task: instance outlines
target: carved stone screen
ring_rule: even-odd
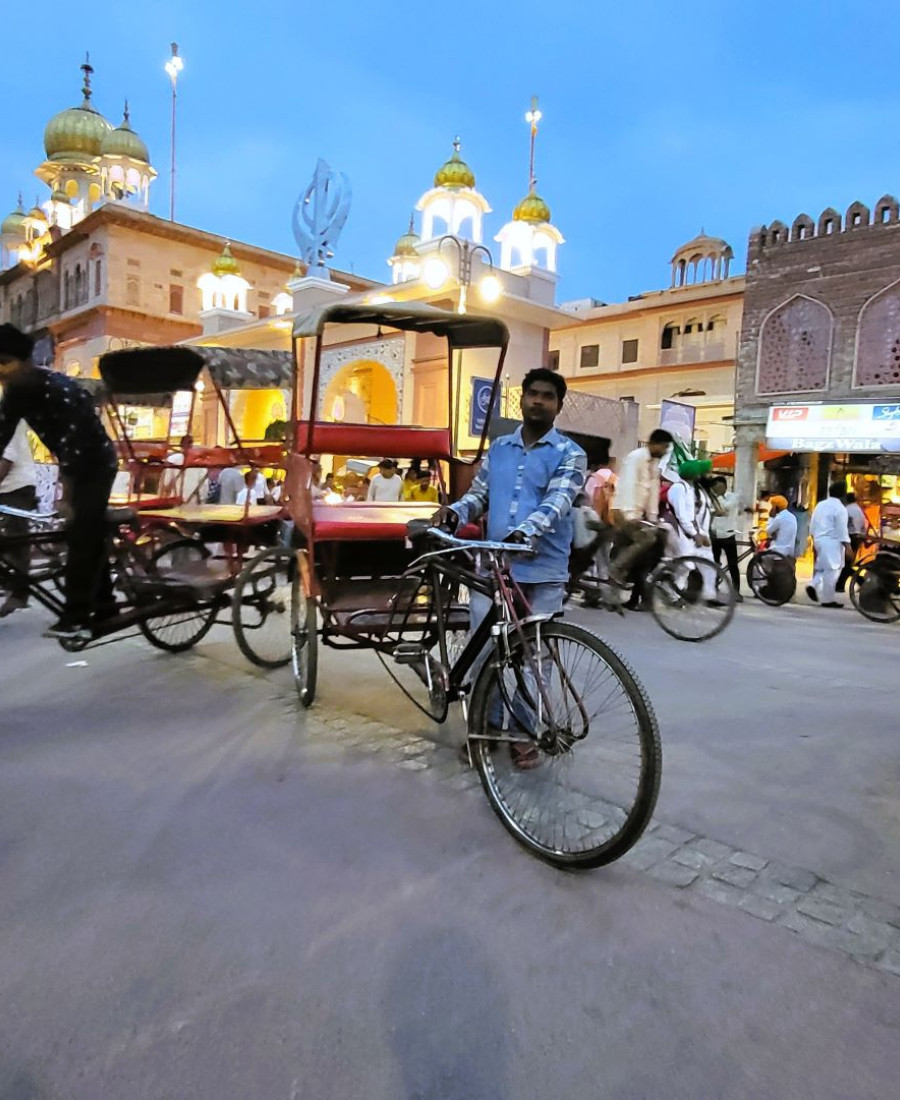
[[[862,386],[900,385],[900,286],[895,285],[886,289],[870,300],[861,312],[858,331],[856,374],[856,384]]]
[[[765,321],[761,332],[757,384],[757,392],[761,394],[816,391],[825,389],[827,384],[832,334],[832,317],[830,311],[822,304],[806,297],[797,296],[777,308]]]

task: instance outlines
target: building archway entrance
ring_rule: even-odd
[[[396,383],[389,369],[383,364],[375,360],[359,359],[346,364],[338,370],[325,389],[319,414],[325,420],[350,423],[396,424],[398,420],[398,393]]]

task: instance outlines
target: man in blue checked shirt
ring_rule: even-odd
[[[536,552],[533,557],[515,558],[510,570],[534,614],[549,614],[561,611],[569,572],[569,557],[574,534],[573,503],[586,481],[586,454],[579,446],[555,429],[554,423],[562,407],[567,388],[565,379],[545,367],[530,370],[523,379],[521,402],[522,426],[512,434],[494,440],[468,492],[457,502],[438,514],[436,521],[458,526],[487,515],[487,539],[531,544]],[[487,596],[471,593],[471,615],[473,632],[483,619],[490,605]]]

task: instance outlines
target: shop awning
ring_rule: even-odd
[[[734,470],[735,464],[735,452],[731,451],[714,455],[712,461],[714,470]],[[791,451],[772,449],[760,444],[758,451],[757,462],[766,462],[781,458],[791,453]]]

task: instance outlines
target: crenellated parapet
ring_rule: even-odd
[[[835,208],[826,208],[815,222],[807,213],[800,213],[789,227],[780,220],[752,229],[749,241],[749,260],[757,258],[771,249],[828,236],[863,230],[877,230],[900,222],[900,205],[894,196],[887,194],[878,199],[874,211],[858,200],[850,205],[843,216]]]

